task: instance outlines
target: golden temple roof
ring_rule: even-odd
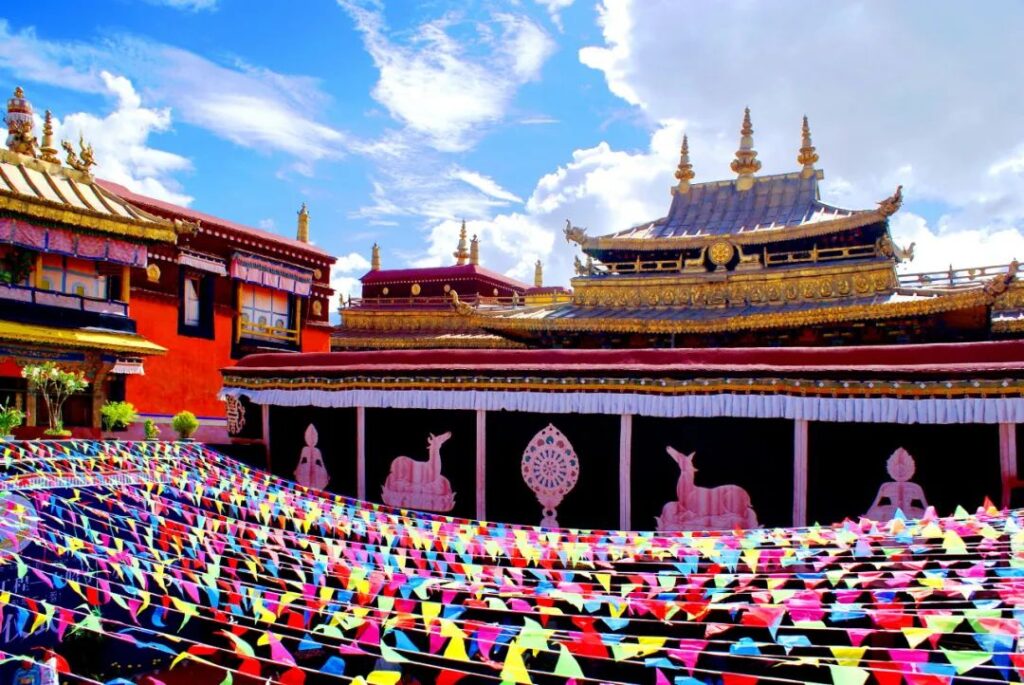
[[[106,330],[92,329],[61,328],[4,321],[0,321],[0,340],[17,343],[80,349],[94,349],[135,356],[142,356],[162,354],[168,352],[165,348],[137,335]]]

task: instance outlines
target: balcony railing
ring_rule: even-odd
[[[254,322],[239,318],[238,322],[240,338],[249,339],[264,340],[287,344],[297,344],[299,340],[299,330],[281,326],[276,326]]]
[[[17,285],[0,284],[0,301],[9,301],[54,307],[102,315],[128,317],[128,306],[125,302],[114,300],[108,300]]]
[[[960,290],[977,288],[993,277],[1007,273],[1009,266],[1004,264],[979,267],[955,269],[951,267],[946,270],[918,273],[900,274],[899,279],[900,285],[906,288],[923,288],[937,290]]]

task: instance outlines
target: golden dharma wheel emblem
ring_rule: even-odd
[[[314,279],[319,280],[322,278],[322,271],[319,269],[315,269],[313,273]]]
[[[381,293],[382,291],[382,295],[385,296],[389,295],[389,288],[387,287],[383,287]]]
[[[147,265],[146,271],[148,282],[155,283],[159,282],[161,275],[161,271],[158,265],[154,264]]]
[[[735,253],[735,249],[733,245],[726,241],[717,241],[710,246],[708,250],[708,257],[712,264],[719,266],[723,266],[732,260]]]
[[[451,291],[451,287],[450,284],[445,284],[443,287],[443,289],[445,293],[449,293]]]
[[[421,292],[421,288],[420,284],[416,283],[414,283],[411,287],[411,294],[414,296],[418,296]]]
[[[312,311],[315,317],[320,317],[322,314],[322,303],[319,301],[314,301],[312,305]]]

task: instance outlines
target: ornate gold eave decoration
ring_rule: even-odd
[[[824,235],[861,227],[885,221],[888,216],[877,210],[865,210],[843,218],[819,221],[795,227],[768,228],[733,234],[715,234],[658,238],[619,238],[608,236],[585,238],[581,244],[582,250],[667,251],[702,248],[719,241],[726,241],[738,245],[760,245]]]
[[[97,212],[80,208],[73,208],[43,199],[27,198],[20,194],[0,190],[0,209],[64,225],[139,239],[173,243],[177,241],[177,233],[173,224],[162,220],[147,221],[143,223],[133,219],[103,215]]]
[[[383,349],[517,349],[526,348],[525,344],[517,342],[495,335],[480,334],[474,337],[467,336],[463,337],[458,334],[445,333],[434,336],[422,336],[406,337],[384,336],[349,337],[337,336],[331,338],[331,350]]]
[[[475,313],[471,318],[472,323],[482,329],[494,331],[547,331],[658,334],[686,333],[703,334],[789,328],[858,321],[870,321],[930,315],[991,305],[998,295],[990,293],[987,289],[980,288],[972,291],[899,302],[846,306],[830,306],[807,310],[786,312],[770,311],[771,306],[767,304],[763,313],[739,315],[712,321],[682,321],[662,319],[594,318],[577,319],[563,318],[509,318]]]

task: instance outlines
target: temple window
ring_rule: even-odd
[[[297,331],[293,329],[293,298],[290,293],[243,282],[239,287],[239,333],[241,337],[265,339],[286,342],[294,342],[298,340]]]
[[[213,301],[214,289],[213,276],[209,274],[200,274],[185,272],[181,275],[180,286],[179,309],[179,333],[183,335],[213,339],[214,335],[213,316]]]
[[[96,263],[86,260],[50,254],[43,254],[39,263],[41,268],[36,281],[36,288],[93,299],[109,299],[107,276],[99,273]]]

